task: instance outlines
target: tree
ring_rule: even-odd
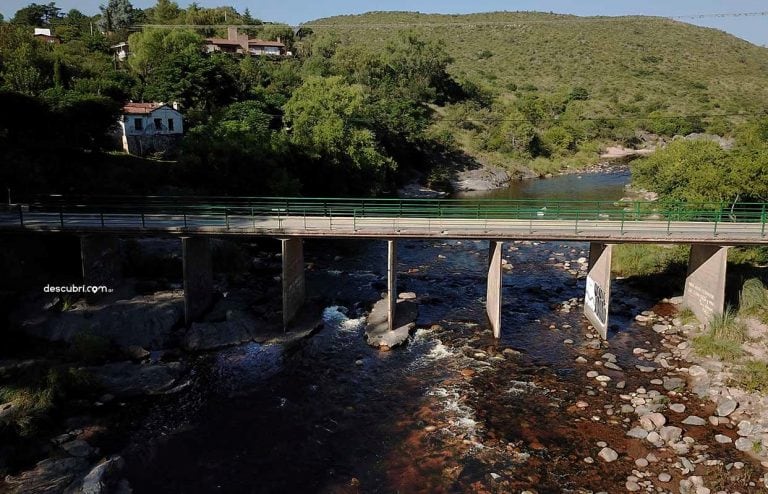
[[[129,0],[109,0],[106,6],[100,5],[101,14],[102,16],[99,22],[100,29],[105,32],[116,32],[126,29],[134,23],[134,10],[132,5]]]
[[[294,93],[284,107],[286,120],[291,127],[291,141],[330,163],[331,167],[346,174],[345,183],[350,177],[350,173],[360,177],[359,190],[376,190],[381,186],[386,170],[395,168],[395,162],[381,152],[375,133],[365,126],[366,118],[366,94],[363,86],[346,84],[340,76],[325,78],[311,76]]]
[[[659,193],[663,201],[678,201],[698,203],[711,202],[729,204],[737,200],[741,191],[738,178],[739,172],[733,168],[733,160],[717,143],[704,140],[677,140],[672,142],[665,148],[657,151],[653,154],[634,163],[632,169],[633,179],[637,185]]]
[[[16,12],[12,21],[14,23],[40,27],[50,27],[52,23],[61,19],[61,9],[56,6],[54,1],[48,4],[40,4],[32,3],[28,6],[21,9]]]
[[[155,68],[161,65],[166,58],[185,51],[198,51],[203,39],[193,31],[182,29],[165,30],[159,29],[146,29],[142,32],[130,34],[128,41],[131,48],[132,56],[127,59],[128,64],[140,77],[147,78]]]
[[[161,24],[172,24],[179,18],[182,12],[177,3],[171,0],[157,0],[157,4],[151,8],[151,14],[150,16],[152,21]]]

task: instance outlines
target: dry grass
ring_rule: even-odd
[[[741,321],[737,320],[735,312],[731,308],[727,308],[724,313],[715,315],[709,322],[707,332],[693,339],[693,345],[696,352],[700,355],[720,358],[725,361],[733,361],[742,356],[743,352],[741,345],[746,339],[746,327]]]

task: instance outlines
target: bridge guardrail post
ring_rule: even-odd
[[[356,209],[353,209],[353,231],[355,232],[357,231],[356,224]]]
[[[667,236],[670,236],[671,234],[670,230],[671,224],[672,215],[671,212],[668,212],[667,215],[668,220],[667,221]]]
[[[722,209],[721,210],[720,208],[715,216],[715,220],[713,230],[713,236],[717,237],[717,229],[718,223],[721,219]]]
[[[254,230],[256,229],[256,223],[253,206],[250,207],[251,218],[251,222]]]
[[[621,214],[621,222],[620,235],[624,235],[625,214],[626,213],[625,209],[622,209]]]
[[[24,227],[24,221],[23,208],[22,204],[19,204],[18,206],[19,216],[20,226],[23,227]]]
[[[579,213],[579,212],[578,208],[576,211],[575,228],[574,234],[578,234]]]
[[[761,237],[765,237],[766,217],[766,205],[764,204],[762,205],[761,220]]]
[[[187,229],[187,215],[185,210],[183,213],[183,219],[184,229]]]
[[[230,229],[229,218],[228,212],[227,208],[224,209],[225,219],[225,227],[227,231]],[[279,210],[278,212],[278,219],[279,217]]]
[[[533,210],[530,211],[529,224],[529,234],[532,234],[533,232],[533,221],[534,215],[537,213]]]
[[[64,227],[64,221],[63,206],[60,206],[59,217],[60,225],[60,227],[63,231]]]
[[[303,211],[304,229],[306,232],[307,228],[307,215],[306,208],[304,208]]]

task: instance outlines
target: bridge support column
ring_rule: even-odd
[[[683,298],[683,304],[692,311],[701,322],[707,324],[713,315],[720,314],[724,311],[728,247],[724,247],[708,245],[692,245],[689,258],[689,262]]]
[[[187,326],[199,318],[211,305],[213,298],[213,276],[211,254],[210,239],[203,237],[182,237],[183,266],[183,281],[185,309],[185,319]]]
[[[398,298],[397,289],[397,240],[388,240],[388,254],[387,273],[388,277],[387,286],[388,308],[387,314],[388,322],[388,329],[391,331],[395,329],[395,321],[396,307]]]
[[[596,329],[603,339],[607,339],[608,320],[610,297],[611,265],[613,244],[590,243],[589,270],[586,282],[584,312],[587,318]]]
[[[89,286],[105,286],[109,289],[114,289],[116,284],[120,281],[122,275],[119,239],[115,237],[105,236],[84,236],[80,238],[83,284]],[[100,293],[87,293],[85,298],[89,302],[95,302],[104,296]]]
[[[282,263],[282,291],[283,325],[286,331],[288,326],[294,319],[304,303],[306,295],[305,272],[303,249],[303,239],[299,238],[292,238],[288,239],[281,239]]]
[[[489,250],[489,258],[487,284],[487,295],[486,308],[487,316],[495,338],[500,338],[501,332],[501,316],[502,294],[502,258],[503,242],[497,241],[490,241]]]

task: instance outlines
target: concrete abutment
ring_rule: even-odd
[[[689,262],[683,298],[683,305],[692,311],[701,322],[707,324],[715,314],[722,314],[725,308],[727,261],[729,247],[724,247],[712,245],[692,245],[689,258]]]
[[[203,237],[182,237],[183,277],[185,320],[187,325],[200,318],[211,305],[213,300],[213,275],[210,239]]]
[[[80,237],[81,257],[83,284],[87,286],[104,287],[108,289],[114,289],[121,279],[122,275],[122,262],[119,238],[110,236],[97,235]],[[86,299],[90,302],[98,300],[105,295],[101,293],[86,293]]]
[[[303,246],[303,239],[299,238],[281,239],[282,265],[282,301],[283,323],[285,331],[294,319],[305,302],[306,296],[305,269]]]
[[[587,318],[596,329],[603,339],[607,339],[609,307],[610,301],[611,267],[613,244],[591,243],[589,257],[589,269],[586,281],[584,312]]]
[[[387,312],[388,324],[388,329],[392,331],[396,329],[395,324],[396,307],[398,298],[397,289],[397,240],[388,240],[387,277],[387,290],[388,308]]]
[[[502,287],[503,282],[502,269],[502,258],[503,242],[499,241],[490,241],[489,250],[489,256],[487,284],[486,313],[495,338],[500,338],[501,334],[501,321]]]

